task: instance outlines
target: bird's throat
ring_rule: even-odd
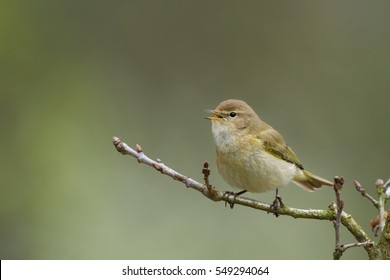
[[[217,148],[222,151],[226,151],[231,149],[234,143],[237,144],[237,139],[236,135],[232,134],[227,127],[225,127],[216,123],[213,123],[212,128],[212,132]]]

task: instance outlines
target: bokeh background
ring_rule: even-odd
[[[245,100],[269,123],[283,134],[307,169],[330,180],[336,175],[345,176],[346,185],[342,193],[346,210],[371,234],[369,220],[376,216],[375,209],[354,190],[352,182],[357,179],[374,195],[376,178],[389,178],[390,26],[390,3],[386,1],[154,1],[148,0],[114,1],[37,0],[33,1],[0,1],[0,259],[331,259],[334,246],[334,230],[331,222],[305,220],[274,216],[237,205],[233,210],[221,203],[214,203],[196,192],[115,151],[111,141],[114,134],[133,147],[138,142],[149,157],[162,159],[164,163],[197,180],[202,180],[201,168],[204,161],[211,162],[211,182],[222,190],[231,190],[216,171],[213,141],[204,109],[212,109],[222,100],[236,98]],[[291,184],[282,191],[285,203],[291,207],[324,209],[335,199],[332,189],[323,189],[310,194]],[[364,249],[354,248],[344,254],[345,259],[367,259]],[[247,195],[271,203],[274,193]],[[355,242],[350,234],[342,229],[342,243]]]

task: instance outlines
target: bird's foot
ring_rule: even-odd
[[[275,199],[272,203],[270,207],[270,211],[272,211],[275,216],[278,217],[279,215],[278,211],[280,207],[283,207],[284,205],[282,199],[282,198],[278,193],[278,189],[276,192]]]
[[[244,190],[243,191],[237,192],[226,191],[223,195],[227,198],[231,195],[235,196],[234,197],[232,202],[227,200],[225,202],[225,207],[226,207],[228,203],[231,209],[235,208],[234,207],[235,201],[237,197],[246,192],[248,191]]]

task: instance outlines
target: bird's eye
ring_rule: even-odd
[[[237,115],[236,112],[232,112],[228,115],[231,115],[229,116],[233,118]]]

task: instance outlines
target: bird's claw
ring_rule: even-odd
[[[234,207],[235,201],[238,196],[246,192],[246,190],[244,190],[239,192],[225,191],[223,195],[227,197],[227,198],[231,195],[235,196],[234,197],[233,202],[231,202],[227,200],[225,200],[225,207],[226,207],[228,203],[231,209],[235,208]]]
[[[235,202],[234,204],[234,202],[237,196],[238,195],[234,192],[230,191],[226,191],[225,193],[224,191],[224,196],[229,197],[231,195],[235,196],[234,197],[233,202],[229,202],[227,199],[225,202],[225,207],[226,207],[228,203],[231,209],[235,208],[234,207]]]
[[[283,207],[284,205],[282,199],[283,198],[279,195],[277,194],[275,195],[275,199],[272,203],[270,207],[270,211],[272,211],[275,216],[278,217],[279,215],[278,211],[280,207]]]

